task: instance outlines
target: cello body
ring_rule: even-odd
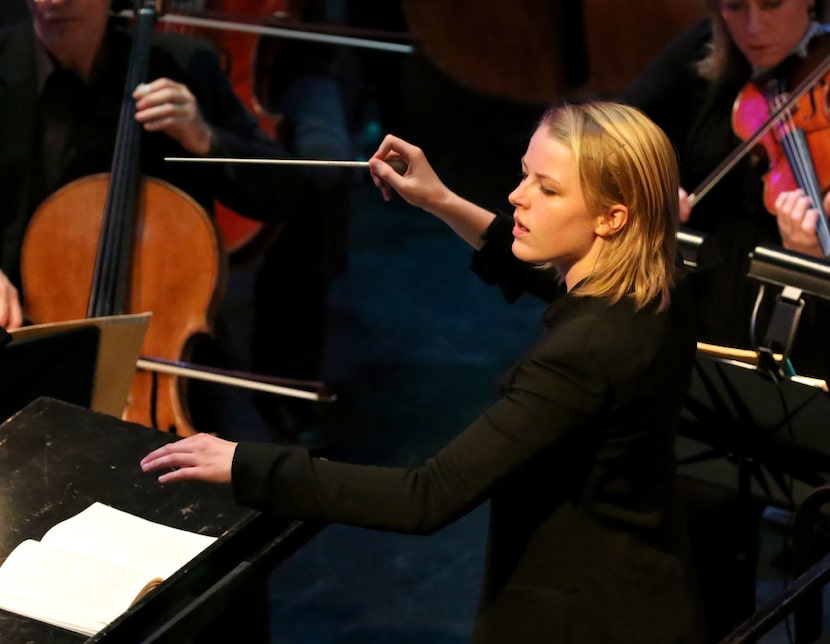
[[[152,318],[142,349],[142,355],[176,359],[188,354],[196,335],[209,333],[222,292],[227,270],[227,261],[214,223],[201,206],[177,188],[160,180],[144,178],[140,187],[130,274],[124,313],[151,312]],[[33,215],[24,241],[21,268],[27,315],[35,323],[55,322],[86,317],[110,179],[108,173],[78,179],[50,196]],[[194,434],[185,402],[185,381],[177,376],[138,371],[135,375],[124,414],[124,419],[182,435]]]

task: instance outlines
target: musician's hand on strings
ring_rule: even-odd
[[[679,219],[681,223],[685,223],[689,221],[691,215],[692,207],[689,201],[688,194],[683,188],[679,188],[679,198],[680,202],[679,209]]]
[[[206,433],[200,433],[166,445],[151,452],[140,461],[140,468],[145,472],[168,468],[173,470],[162,474],[158,478],[159,483],[169,483],[187,480],[200,480],[217,483],[230,483],[232,463],[237,443],[228,441]]]
[[[775,202],[775,213],[784,248],[819,258],[824,258],[824,254],[821,248],[816,231],[817,220],[820,215],[819,210],[813,207],[810,198],[800,189],[780,192]],[[830,200],[825,196],[823,206],[825,210],[830,204]]]
[[[387,135],[377,150],[369,161],[370,174],[374,183],[381,191],[385,200],[389,201],[393,190],[412,205],[433,213],[439,211],[442,205],[453,193],[442,183],[430,165],[421,149],[395,136]],[[402,176],[385,161],[392,158],[401,158],[408,167]]]
[[[202,116],[196,99],[186,86],[166,78],[161,78],[148,83],[139,85],[132,95],[136,100],[136,121],[143,124],[144,130],[152,132],[161,131],[173,138],[186,150],[194,154],[204,155],[209,152],[212,134],[209,126]]]
[[[18,291],[5,274],[0,271],[0,326],[9,329],[14,329],[20,327],[23,322],[22,308]]]

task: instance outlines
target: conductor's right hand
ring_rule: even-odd
[[[440,211],[442,206],[452,194],[436,174],[420,148],[392,135],[387,135],[369,161],[370,174],[374,183],[381,191],[386,201],[390,200],[393,190],[412,205],[433,213]],[[407,167],[405,174],[399,175],[385,160],[400,158],[406,163]]]
[[[9,329],[14,329],[20,327],[23,321],[21,301],[20,301],[18,291],[5,274],[0,271],[0,326]]]

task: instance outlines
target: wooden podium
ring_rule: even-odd
[[[137,642],[268,641],[266,578],[272,568],[316,534],[321,527],[307,522],[280,520],[234,505],[230,488],[196,481],[166,486],[158,485],[155,473],[143,474],[138,461],[151,450],[173,440],[174,436],[54,399],[38,398],[0,426],[0,525],[0,562],[25,538],[39,539],[51,526],[79,512],[96,500],[153,521],[191,531],[218,537],[217,541],[98,634],[90,638],[0,610],[0,640],[5,644],[29,642]]]

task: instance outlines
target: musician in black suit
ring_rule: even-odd
[[[132,36],[110,23],[110,0],[73,0],[69,2],[30,0],[33,20],[0,32],[0,172],[0,198],[4,204],[0,228],[0,326],[15,327],[21,323],[19,296],[19,253],[28,220],[44,198],[71,181],[90,174],[110,171]],[[302,193],[299,171],[248,166],[176,164],[165,163],[164,156],[199,155],[287,157],[287,152],[259,129],[255,119],[237,99],[211,48],[198,40],[171,34],[157,34],[150,52],[147,83],[135,91],[137,118],[147,132],[142,141],[141,170],[146,174],[171,182],[211,210],[215,198],[248,216],[259,219],[288,218],[298,211]]]
[[[388,136],[370,162],[375,182],[388,194],[393,189],[412,203],[440,217],[475,248],[486,254],[487,237],[512,228],[512,257],[476,258],[492,270],[485,277],[509,283],[535,275],[558,274],[558,295],[545,313],[540,339],[503,379],[500,398],[445,448],[417,468],[359,466],[316,459],[300,448],[230,442],[204,434],[162,447],[141,460],[144,471],[172,468],[158,478],[163,483],[192,479],[231,483],[238,503],[277,514],[412,533],[431,534],[489,499],[491,514],[485,573],[473,641],[481,643],[524,642],[700,642],[693,577],[689,568],[684,525],[674,495],[674,430],[689,381],[695,349],[694,331],[682,288],[674,288],[678,175],[673,149],[664,134],[638,111],[611,103],[555,108],[544,116],[522,160],[523,179],[509,197],[515,209],[512,220],[495,216],[452,193],[437,178],[419,148]],[[381,161],[391,154],[402,156],[410,168],[400,177]]]
[[[30,20],[0,28],[0,172],[0,198],[4,204],[0,218],[0,327],[14,328],[23,322],[19,268],[21,248],[29,220],[45,198],[75,179],[110,170],[132,39],[127,23],[110,15],[111,0],[29,0]],[[216,199],[246,217],[271,222],[302,224],[304,231],[318,223],[322,229],[319,237],[292,235],[296,259],[306,248],[308,267],[297,263],[281,279],[260,279],[261,296],[279,304],[280,324],[271,316],[271,329],[258,330],[258,337],[288,333],[292,317],[309,327],[319,321],[293,309],[293,295],[315,289],[318,264],[313,254],[329,220],[329,204],[319,203],[319,194],[328,184],[323,174],[305,168],[222,164],[165,163],[164,156],[290,157],[288,150],[260,129],[256,120],[236,96],[211,44],[175,33],[154,33],[149,55],[147,83],[132,94],[137,102],[137,119],[143,126],[140,167],[143,174],[167,181],[197,200],[210,214]],[[233,406],[250,402],[236,393],[189,381],[195,426],[215,430],[228,416],[219,400],[231,395]],[[293,367],[307,358],[310,370],[318,368],[319,356],[310,352],[322,352],[322,337],[303,342],[294,336],[287,342],[260,347],[260,353],[272,350],[278,354],[269,361],[276,375],[317,378],[319,373],[280,373],[279,364]],[[197,342],[193,362],[231,367],[230,334],[240,329],[222,324],[230,319],[219,315],[216,327],[218,342]],[[296,437],[280,434],[281,427],[253,422],[254,431],[265,438],[290,441]]]

